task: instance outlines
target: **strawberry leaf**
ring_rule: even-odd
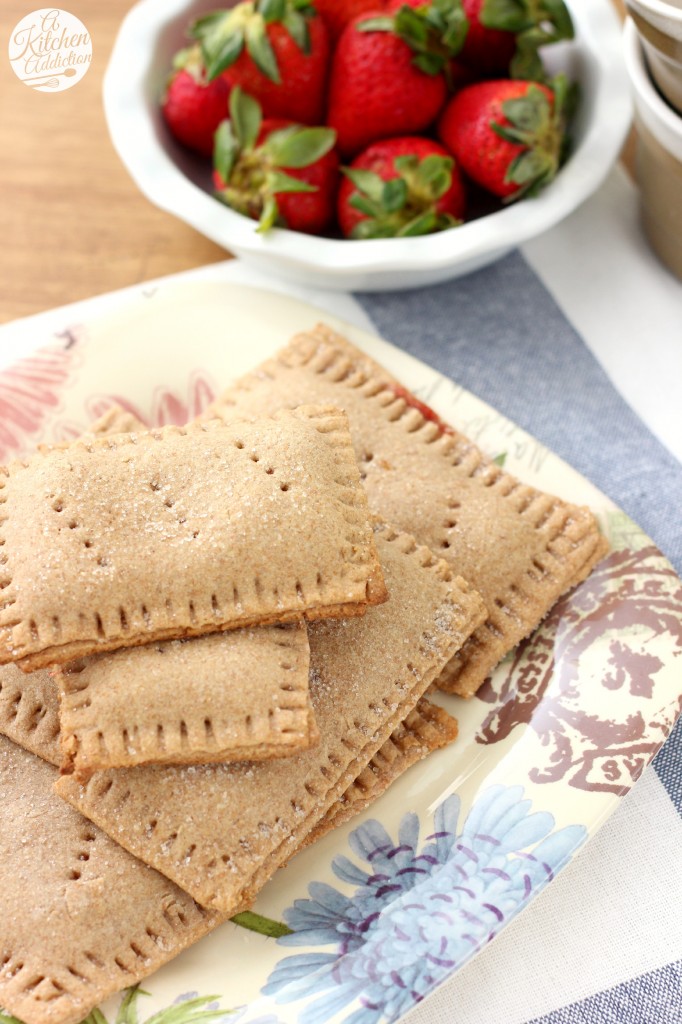
[[[263,20],[267,23],[274,22],[281,22],[286,12],[286,0],[261,0],[258,4],[258,11],[262,16]]]
[[[403,226],[397,234],[401,237],[411,237],[431,233],[437,229],[438,223],[438,218],[435,210],[427,210]]]
[[[361,32],[372,32],[376,31],[385,32],[392,32],[394,28],[394,18],[390,15],[382,15],[369,18],[357,24],[356,29]]]
[[[505,176],[505,180],[523,186],[527,186],[543,177],[548,170],[548,163],[546,155],[530,150],[519,155],[510,165]]]
[[[454,165],[454,158],[433,154],[423,159],[415,174],[415,182],[418,188],[435,199],[441,198],[450,188],[452,184],[452,172]]]
[[[218,127],[214,136],[213,166],[225,183],[229,182],[234,166],[240,152],[240,145],[234,134],[231,122],[225,119]]]
[[[380,206],[359,192],[355,192],[349,199],[349,205],[361,212],[370,217],[376,217],[380,212]]]
[[[208,80],[212,81],[227,68],[233,64],[243,51],[245,39],[244,30],[238,29],[226,39],[222,43],[216,50],[211,49],[210,41],[202,39],[201,46],[203,59],[206,66]]]
[[[527,28],[532,23],[529,19],[528,0],[484,0],[480,11],[479,20],[484,27],[517,33]]]
[[[229,108],[233,131],[241,149],[250,150],[255,146],[262,123],[262,114],[260,105],[257,100],[237,86],[231,90],[229,100]]]
[[[517,35],[517,47],[509,66],[509,73],[512,78],[521,80],[545,82],[546,74],[537,46],[530,40]]]
[[[268,78],[276,84],[281,84],[281,78],[275,54],[267,34],[265,22],[260,18],[254,17],[247,22],[245,34],[246,50],[260,71]]]
[[[281,171],[275,169],[267,173],[265,185],[268,191],[276,192],[297,193],[313,193],[318,191],[318,187],[293,177]]]
[[[328,153],[336,143],[336,133],[334,129],[322,127],[302,128],[295,127],[293,131],[285,129],[271,133],[264,145],[275,164],[279,166],[293,168],[303,168],[311,165]]]
[[[288,10],[282,20],[282,23],[295,43],[302,52],[306,55],[310,54],[311,50],[311,41],[307,18],[302,14],[294,10]]]
[[[426,74],[430,76],[436,76],[443,70],[444,62],[442,58],[437,55],[424,53],[417,55],[413,60],[413,64]]]
[[[547,129],[551,116],[551,108],[546,95],[538,87],[530,86],[525,96],[507,100],[502,105],[502,112],[513,127],[525,132],[537,133]]]
[[[370,170],[347,168],[342,168],[343,172],[353,183],[360,192],[376,203],[380,204],[383,196],[384,181],[380,176]]]
[[[382,207],[386,213],[394,213],[400,210],[404,207],[408,197],[408,188],[407,184],[403,179],[398,177],[385,182],[382,192]]]
[[[395,229],[393,225],[385,223],[379,220],[369,219],[365,219],[357,223],[351,231],[351,238],[356,239],[370,239],[395,237]]]
[[[432,0],[415,9],[405,3],[394,16],[394,31],[416,54],[413,63],[428,75],[435,75],[444,70],[450,59],[460,52],[468,30],[468,20],[463,10],[461,0]]]
[[[393,162],[394,168],[401,174],[408,174],[415,171],[419,165],[419,158],[414,154],[404,154],[395,158]]]

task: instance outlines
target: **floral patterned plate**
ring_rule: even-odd
[[[682,585],[655,545],[596,489],[528,435],[460,387],[378,338],[324,316],[505,466],[531,484],[594,508],[613,549],[584,584],[560,600],[538,630],[500,665],[475,699],[438,698],[461,722],[458,742],[414,767],[363,815],[300,854],[266,886],[253,912],[221,927],[148,980],[144,1002],[147,1024],[182,1024],[226,1016],[243,1024],[377,1024],[398,1019],[483,947],[554,878],[618,805],[667,736],[682,705],[682,684],[676,659],[682,643]],[[151,424],[183,422],[201,412],[228,381],[272,353],[296,330],[309,327],[324,315],[292,298],[192,276],[87,304],[85,322],[63,321],[58,332],[41,338],[38,332],[3,347],[0,368],[0,462],[32,449],[38,442],[72,438],[113,402],[122,403]],[[141,993],[133,989],[92,1014],[88,1024],[136,1024]]]

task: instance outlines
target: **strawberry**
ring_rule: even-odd
[[[354,160],[349,168],[343,168],[345,176],[339,191],[338,206],[338,220],[344,236],[354,238],[379,238],[427,234],[460,224],[464,214],[465,204],[464,188],[452,156],[439,144],[423,137],[409,136],[380,141],[370,146]]]
[[[383,0],[314,0],[314,5],[326,23],[332,42],[337,40],[348,23],[362,14],[372,11],[376,11],[383,7]]]
[[[406,6],[395,14],[376,13],[354,19],[343,32],[336,47],[331,72],[327,123],[337,130],[339,149],[344,156],[352,156],[377,139],[423,131],[434,121],[445,100],[447,90],[443,70],[450,56],[461,45],[462,18],[458,0],[434,0],[416,11]]]
[[[512,77],[544,81],[546,77],[538,51],[539,47],[564,39],[572,39],[574,32],[570,15],[563,0],[462,0],[464,10],[469,22],[469,29],[460,57],[463,62],[473,68],[482,76],[505,75],[511,73]]]
[[[223,78],[209,82],[197,47],[177,53],[173,63],[175,69],[167,84],[162,103],[162,113],[173,135],[184,145],[206,156],[211,156],[213,149],[213,137],[218,125],[227,115],[230,86]]]
[[[564,39],[574,38],[571,18],[563,0],[460,0],[462,12],[468,25],[463,45],[454,70],[458,80],[460,63],[480,77],[507,76],[545,80],[545,73],[537,51],[539,47]],[[405,6],[421,9],[427,6],[429,0],[388,0],[387,11],[394,12]]]
[[[198,19],[191,27],[190,34],[199,41],[210,81],[225,72],[229,82],[240,86],[259,101],[266,116],[283,118],[303,124],[320,124],[324,118],[327,70],[329,61],[329,42],[327,28],[309,0],[244,0],[231,9],[218,11]]]
[[[534,195],[555,176],[565,144],[565,112],[568,86],[564,76],[557,76],[551,89],[543,84],[515,79],[492,80],[469,85],[454,96],[441,116],[438,127],[439,137],[458,162],[462,170],[477,183],[497,196],[509,200],[517,199],[524,195]]]
[[[244,215],[259,220],[259,230],[264,231],[276,224],[307,233],[318,234],[327,228],[333,220],[340,162],[334,148],[335,134],[331,128],[301,126],[281,119],[263,119],[260,104],[236,86],[230,94],[230,119],[223,122],[216,133],[214,156],[214,181],[217,198]]]

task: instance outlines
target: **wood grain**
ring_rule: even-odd
[[[32,91],[16,78],[4,54],[0,56],[0,217],[0,322],[164,275],[226,258],[227,253],[170,215],[159,210],[139,193],[112,147],[105,124],[101,98],[102,79],[118,27],[133,0],[68,0],[68,10],[83,20],[93,40],[93,64],[84,78],[74,88],[53,95]],[[2,0],[0,7],[0,39],[7,41],[14,26],[32,7],[24,0]],[[613,0],[622,9],[623,0]]]

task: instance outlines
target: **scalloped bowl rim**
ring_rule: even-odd
[[[253,221],[220,204],[184,174],[156,138],[150,101],[145,101],[150,58],[161,29],[173,24],[192,6],[191,0],[140,0],[124,18],[104,78],[104,108],[113,144],[139,189],[158,206],[174,214],[217,243],[245,257],[255,256],[336,276],[366,274],[376,271],[438,271],[451,266],[454,276],[460,263],[483,263],[550,228],[574,210],[602,183],[619,153],[631,122],[631,105],[628,79],[622,56],[621,32],[616,12],[609,4],[595,4],[593,0],[572,0],[570,6],[576,26],[576,42],[591,59],[595,79],[592,116],[578,145],[556,178],[537,198],[516,204],[442,233],[408,239],[348,240],[311,236],[276,227],[263,236],[255,231]]]

